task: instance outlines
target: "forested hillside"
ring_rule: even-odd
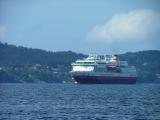
[[[75,61],[77,58],[81,58],[85,56],[82,54],[78,54],[71,51],[57,52],[52,52],[39,49],[26,48],[24,47],[19,46],[17,47],[13,45],[9,45],[5,43],[5,44],[0,43],[0,64],[15,65],[31,65],[35,64],[48,65],[53,67],[57,67],[58,65],[62,65],[69,66],[71,62]]]
[[[70,77],[69,70],[71,69],[70,64],[71,63],[78,59],[85,57],[86,56],[82,54],[78,54],[71,51],[61,52],[53,52],[37,49],[27,48],[19,46],[9,45],[6,43],[4,44],[0,43],[0,82],[36,82],[34,83],[41,82],[51,82],[49,83],[58,82],[70,82]]]
[[[61,52],[52,52],[38,49],[26,48],[24,47],[11,45],[0,43],[0,82],[22,82],[20,83],[27,82],[35,83],[40,82],[47,82],[52,83],[59,82],[57,83],[67,82],[71,82],[71,78],[69,72],[71,68],[70,64],[76,60],[79,59],[86,57],[86,55],[80,54],[75,53],[71,51]],[[131,53],[128,53],[119,55],[119,56],[121,60],[125,60],[129,62],[129,65],[132,65],[136,66],[138,73],[139,77],[138,82],[143,82],[156,83],[160,82],[160,51],[154,50],[150,50],[146,51],[143,51]]]

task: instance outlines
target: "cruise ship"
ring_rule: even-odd
[[[70,65],[72,65],[72,69],[71,74],[72,78],[75,82],[76,83],[93,84],[91,83],[98,84],[135,84],[138,77],[137,76],[137,72],[135,67],[133,66],[129,66],[127,61],[120,61],[118,55],[89,55],[88,57],[81,60],[77,60],[73,63]]]

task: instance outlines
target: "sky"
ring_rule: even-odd
[[[24,46],[26,47],[43,49],[49,51],[69,51],[69,50],[80,53],[91,54],[118,54],[128,52],[132,52],[146,50],[160,50],[160,0],[0,0],[0,41],[19,46]]]

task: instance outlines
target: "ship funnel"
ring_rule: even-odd
[[[118,55],[113,55],[112,58],[112,60],[116,60],[115,61],[119,60],[119,59]]]

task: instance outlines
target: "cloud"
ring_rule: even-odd
[[[0,24],[0,41],[3,41],[4,40],[6,35],[7,29],[6,25],[2,24]]]
[[[116,14],[109,20],[104,24],[100,25],[96,25],[89,33],[87,39],[89,40],[101,42],[112,43],[123,43],[137,41],[151,41],[152,39],[152,37],[158,36],[160,39],[160,13],[156,12],[152,10],[136,10],[126,13]]]

